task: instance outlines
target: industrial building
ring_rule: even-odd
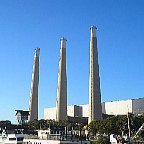
[[[89,105],[85,106],[75,106],[77,105],[67,107],[67,84],[66,63],[66,41],[68,41],[64,38],[61,38],[60,43],[60,55],[59,59],[58,78],[57,94],[56,99],[56,108],[51,108],[47,110],[52,112],[51,113],[47,112],[46,113],[46,118],[54,119],[57,121],[59,121],[67,119],[67,116],[76,117],[82,117],[84,116],[86,112],[86,117],[88,117],[88,121],[89,123],[94,120],[101,120],[102,118],[101,96],[100,87],[99,67],[98,60],[98,58],[97,39],[96,32],[96,27],[91,25],[90,30],[90,55],[89,76]],[[36,119],[37,121],[38,117],[38,95],[39,75],[39,64],[40,48],[36,48],[38,49],[35,49],[34,60],[32,76],[31,88],[30,93],[30,98],[28,110],[29,112],[28,121],[32,121]],[[90,110],[88,112],[87,108],[88,109]]]
[[[101,103],[100,79],[99,72],[98,54],[97,43],[96,26],[91,26],[90,29],[90,50],[89,71],[89,103],[85,105],[77,105],[67,106],[67,84],[66,63],[66,39],[64,38],[63,37],[60,41],[60,54],[58,72],[58,84],[57,89],[56,104],[56,108],[45,108],[44,111],[44,119],[53,119],[57,121],[59,121],[67,119],[67,117],[74,118],[80,117],[87,118],[89,123],[94,120],[101,120],[103,115],[101,114],[112,115],[124,115],[128,113],[129,112],[135,114],[143,114],[144,112],[144,98],[117,101],[109,102],[105,102]],[[35,51],[34,57],[34,61],[31,86],[30,97],[29,110],[28,108],[29,114],[29,121],[33,121],[34,119],[38,119],[38,95],[39,73],[39,60],[40,50],[38,47]]]
[[[101,104],[102,108],[102,112],[103,114],[112,115],[125,115],[129,112],[135,114],[135,115],[144,114],[144,98],[139,98],[137,99],[124,100],[118,101],[104,102]],[[84,105],[77,105],[67,106],[67,115],[73,117],[88,117],[89,112],[89,108],[88,104]],[[54,107],[52,108],[45,108],[44,111],[44,119],[52,119],[56,120],[56,108]]]

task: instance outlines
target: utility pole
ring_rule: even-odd
[[[127,113],[128,123],[128,128],[129,134],[128,132],[129,139],[131,137],[130,124],[129,112]]]

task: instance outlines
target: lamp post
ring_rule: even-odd
[[[88,130],[87,129],[85,130],[86,140],[88,140]]]
[[[130,122],[129,113],[129,111],[127,115],[128,121],[128,128],[129,134],[128,132],[129,139],[131,135],[130,128]]]
[[[130,124],[129,111],[129,105],[127,105],[128,113],[127,111],[127,116],[128,128],[128,136],[130,139],[131,134],[130,129]]]
[[[81,123],[78,123],[79,133],[79,138],[81,142],[81,144],[82,144],[82,140],[81,131]]]

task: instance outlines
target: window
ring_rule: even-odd
[[[9,141],[15,141],[17,139],[15,138],[9,138]]]
[[[18,139],[17,137],[17,141],[23,141],[23,137],[19,137]]]

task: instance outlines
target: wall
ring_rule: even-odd
[[[129,112],[127,111],[132,112],[132,100],[123,100],[121,101],[116,101],[110,102],[106,102],[104,106],[105,108],[105,110],[104,110],[106,114],[111,115],[125,115]]]
[[[138,99],[133,99],[132,101],[133,109],[133,113],[136,114],[140,114],[144,113],[144,98],[140,98]]]
[[[130,113],[139,114],[144,113],[144,98],[141,98],[137,99],[127,100],[115,101],[102,103],[102,111],[104,114],[113,115],[126,115],[129,111]],[[84,105],[80,105],[78,106],[76,105],[68,106],[67,109],[68,116],[73,116],[71,117],[77,116],[88,117],[88,104]],[[56,116],[56,108],[46,108],[48,109],[44,109],[44,119],[54,119],[56,118],[55,114]]]
[[[45,108],[44,111],[44,119],[53,119],[51,120],[55,119],[56,121],[56,108],[55,107],[53,108]]]

